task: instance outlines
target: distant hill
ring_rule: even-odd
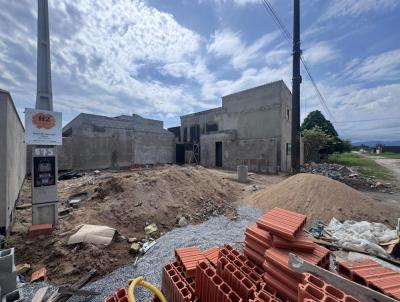
[[[381,144],[387,146],[400,146],[400,141],[363,141],[359,142],[352,142],[352,145],[355,146],[365,145],[367,146],[374,147],[378,144]]]

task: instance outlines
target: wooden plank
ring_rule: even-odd
[[[48,288],[49,287],[43,287],[36,291],[36,292],[32,300],[30,301],[33,302],[42,302],[47,292]]]
[[[64,302],[68,300],[69,298],[73,296],[73,294],[65,293],[61,293],[59,288],[48,298],[47,302]],[[86,284],[87,284],[92,277],[96,274],[96,270],[94,269],[93,269],[70,287],[74,290],[77,290],[81,288]]]

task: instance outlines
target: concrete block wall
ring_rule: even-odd
[[[169,132],[165,133],[151,133],[144,131],[134,131],[134,148],[133,155],[134,163],[141,164],[148,164],[171,163],[175,163],[175,149],[176,147],[174,134]]]
[[[181,138],[185,138],[183,132],[194,125],[199,125],[202,130],[208,122],[218,124],[218,131],[210,133],[201,132],[200,140],[201,158],[201,163],[206,166],[215,166],[215,143],[221,140],[223,152],[222,164],[225,169],[236,169],[236,164],[248,164],[250,170],[254,171],[274,173],[278,170],[283,171],[290,171],[291,159],[287,151],[287,144],[291,142],[291,93],[283,81],[266,84],[222,97],[222,107],[186,115],[181,117]],[[235,137],[226,136],[227,132],[235,133]],[[190,141],[190,133],[186,136]]]
[[[278,148],[280,141],[274,138],[266,139],[232,139],[233,135],[231,134],[216,134],[214,135],[205,135],[201,136],[201,164],[207,167],[212,167],[216,165],[216,142],[222,142],[222,167],[231,170],[235,170],[238,165],[248,165],[249,171],[267,173],[276,173],[277,171],[278,164],[277,160]]]
[[[25,132],[24,128],[9,92],[0,89],[0,177],[0,233],[5,235],[9,231],[13,218],[13,213],[18,196],[26,174],[26,146],[24,140]]]
[[[129,116],[121,116],[113,118],[89,114],[81,114],[63,128],[63,133],[69,136],[63,138],[63,145],[58,148],[59,159],[58,160],[60,170],[83,170],[128,167],[133,164],[153,164],[174,163],[175,159],[175,137],[173,133],[168,131],[163,128],[163,122],[159,121],[146,119],[137,115]]]

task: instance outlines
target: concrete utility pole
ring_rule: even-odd
[[[47,0],[38,0],[38,17],[37,40],[37,85],[36,108],[37,109],[52,111],[53,109],[52,87],[51,78],[50,46],[49,27],[48,2]]]
[[[294,0],[293,36],[293,68],[292,91],[292,123],[291,146],[291,155],[292,173],[300,173],[300,86],[302,79],[300,73],[300,61],[301,57],[300,40],[300,0]]]
[[[56,225],[58,218],[58,202],[57,181],[58,179],[56,146],[50,145],[33,145],[32,151],[32,224],[49,224]],[[35,109],[40,110],[53,111],[53,104],[51,74],[50,51],[48,0],[38,0],[38,16],[37,39],[37,89],[36,104]],[[46,122],[46,117],[44,114],[42,118],[41,122]]]

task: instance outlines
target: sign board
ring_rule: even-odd
[[[26,144],[31,145],[62,145],[62,114],[59,112],[26,108],[25,111],[25,140]]]

